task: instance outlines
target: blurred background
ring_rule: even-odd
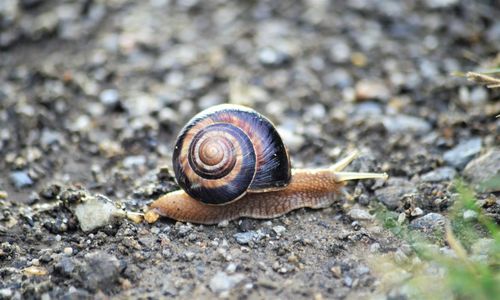
[[[150,0],[146,1],[116,0],[0,0],[0,191],[7,202],[28,205],[43,202],[44,196],[72,185],[78,185],[123,201],[132,207],[141,208],[157,196],[177,188],[168,170],[158,175],[159,167],[169,167],[175,137],[187,120],[201,110],[223,102],[251,106],[275,122],[289,149],[294,167],[328,165],[355,147],[364,155],[351,168],[363,171],[384,170],[394,178],[377,197],[388,209],[397,210],[402,194],[419,192],[415,205],[423,213],[444,211],[450,204],[449,181],[458,174],[474,182],[486,168],[495,174],[500,164],[498,152],[499,136],[500,91],[466,81],[460,72],[496,69],[500,67],[500,6],[498,1],[447,0],[253,1]],[[381,186],[368,181],[352,188],[354,200],[365,206],[375,201],[373,191]],[[465,168],[472,159],[488,154],[493,149],[497,155],[476,166]],[[493,216],[500,220],[498,209]]]

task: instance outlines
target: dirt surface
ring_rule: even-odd
[[[473,181],[499,172],[499,92],[468,83],[464,78],[450,76],[450,72],[496,67],[500,64],[500,7],[496,1],[427,0],[423,1],[199,1],[195,0],[99,1],[1,0],[0,11],[0,299],[117,297],[246,298],[313,299],[405,296],[404,291],[386,287],[383,274],[374,271],[372,257],[409,258],[412,249],[386,231],[372,215],[381,204],[418,231],[441,226],[454,199],[450,184],[455,175]],[[294,167],[329,165],[355,148],[363,155],[351,165],[350,170],[388,172],[391,177],[387,182],[371,180],[350,184],[346,188],[352,199],[322,210],[302,209],[269,221],[244,219],[217,226],[199,226],[162,219],[151,225],[122,218],[89,232],[83,232],[74,211],[82,199],[105,197],[129,211],[141,212],[157,197],[177,188],[171,172],[171,156],[176,135],[187,120],[202,109],[226,102],[249,105],[270,118],[276,125],[290,151]],[[485,190],[477,195],[486,213],[500,221],[499,191]]]

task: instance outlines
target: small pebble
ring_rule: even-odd
[[[31,186],[34,184],[33,180],[29,176],[27,171],[16,171],[10,173],[10,179],[14,186],[19,189],[22,188]]]
[[[351,287],[353,283],[353,279],[349,276],[345,276],[344,279],[344,285],[348,286],[346,287]]]
[[[4,289],[0,289],[0,298],[5,299],[11,299],[9,298],[13,296],[13,291],[11,289],[7,288],[2,288]]]
[[[396,115],[394,116],[388,116],[383,118],[382,122],[387,131],[392,134],[400,133],[405,134],[411,133],[420,134],[424,134],[430,131],[433,127],[424,119],[407,115]]]
[[[403,212],[398,215],[398,219],[397,220],[398,224],[403,224],[405,222],[406,218],[406,214]]]
[[[68,256],[72,255],[73,253],[73,249],[70,247],[66,247],[63,249],[63,253]]]
[[[229,225],[229,221],[228,220],[224,220],[217,224],[218,227],[223,228],[227,227]]]
[[[472,138],[474,139],[467,140],[460,143],[455,147],[451,149],[444,153],[443,158],[448,164],[459,169],[463,169],[468,162],[473,159],[476,154],[480,152],[481,148],[481,138]]]
[[[370,213],[365,210],[358,208],[352,208],[348,213],[348,214],[352,219],[359,220],[372,220],[373,218],[373,217]]]
[[[257,232],[255,231],[248,231],[246,232],[242,232],[234,234],[233,236],[240,245],[245,245],[249,243],[255,238],[258,236]]]
[[[42,147],[46,148],[56,143],[63,144],[61,143],[65,140],[62,134],[61,133],[46,129],[45,128],[42,132],[40,139],[40,144],[41,142]]]
[[[381,105],[375,102],[362,102],[355,107],[355,114],[361,116],[365,117],[368,116],[376,116],[381,115],[383,110],[382,109]]]
[[[455,177],[457,172],[454,168],[448,167],[441,167],[429,172],[422,175],[421,177],[422,181],[429,182],[434,182],[447,181],[451,180]]]
[[[108,89],[102,91],[99,96],[101,103],[108,107],[112,107],[116,106],[119,100],[119,94],[117,90],[113,89]]]
[[[111,223],[114,217],[118,212],[117,208],[113,205],[111,201],[105,201],[97,197],[89,196],[83,203],[77,204],[74,208],[74,213],[78,220],[80,227],[83,231],[88,232]]]
[[[340,278],[342,275],[341,267],[339,266],[334,266],[330,268],[331,273],[332,273],[335,278]]]
[[[496,243],[494,239],[486,238],[482,238],[478,240],[471,246],[472,253],[476,255],[489,255],[494,253],[495,249],[495,243]]]
[[[211,291],[217,294],[224,292],[229,291],[233,288],[239,283],[245,279],[245,277],[243,274],[239,274],[229,275],[227,273],[219,271],[219,272],[214,275],[210,280],[209,285]]]
[[[390,96],[390,92],[386,85],[382,81],[374,80],[362,80],[356,84],[355,89],[356,98],[358,101],[371,100],[379,99],[380,100],[387,100]]]
[[[421,208],[417,207],[411,211],[411,216],[414,217],[420,216],[424,214],[423,210]]]
[[[416,189],[409,183],[411,185],[405,186],[407,185],[389,186],[375,191],[375,196],[384,204],[390,209],[396,209],[400,205],[400,201],[405,194],[415,193]]]
[[[463,216],[464,220],[473,220],[477,218],[477,212],[476,212],[472,210],[466,210],[465,212],[464,210]]]
[[[410,228],[415,229],[421,231],[425,233],[430,232],[428,233],[433,232],[437,230],[443,230],[445,225],[446,219],[443,215],[436,213],[431,212],[410,222]]]
[[[142,155],[139,155],[135,156],[130,156],[126,157],[123,161],[123,166],[126,168],[131,168],[135,166],[142,166],[146,164],[146,157]]]
[[[72,274],[73,271],[74,273],[75,267],[76,267],[74,262],[71,258],[65,257],[63,257],[58,261],[54,267],[55,270],[63,275],[67,276]]]
[[[400,249],[398,249],[394,254],[394,258],[397,263],[404,263],[408,261],[408,256]]]
[[[370,245],[370,251],[371,253],[375,253],[379,252],[381,247],[379,243],[374,243]]]
[[[188,251],[184,253],[184,258],[185,256],[186,261],[190,261],[193,260],[194,256],[195,258],[195,253]]]
[[[230,263],[226,268],[226,272],[230,274],[234,273],[236,271],[237,265],[234,263]]]
[[[281,225],[278,225],[273,227],[273,231],[278,235],[280,235],[286,231],[286,228],[285,227]]]
[[[258,55],[260,63],[265,66],[273,67],[277,67],[282,65],[287,62],[289,58],[287,54],[276,49],[267,47],[259,51]]]
[[[482,155],[471,161],[467,165],[464,170],[464,174],[471,182],[475,184],[476,188],[480,191],[489,192],[496,192],[500,191],[500,185],[497,180],[497,184],[489,184],[487,183],[497,176],[500,176],[500,148],[493,148],[488,151]]]
[[[118,280],[123,267],[124,267],[117,258],[116,256],[102,251],[94,251],[96,252],[91,252],[85,255],[84,260],[84,264],[81,268],[79,275],[84,287],[93,291],[97,291],[98,289],[107,290],[112,287]]]

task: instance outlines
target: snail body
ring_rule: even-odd
[[[334,165],[326,168],[312,169],[291,169],[288,153],[279,135],[271,122],[255,111],[245,107],[234,105],[219,105],[197,114],[182,130],[177,140],[173,156],[173,166],[177,181],[182,189],[166,194],[152,203],[147,215],[158,215],[181,221],[204,224],[215,224],[244,217],[267,219],[277,217],[299,208],[324,208],[335,202],[347,180],[375,178],[387,178],[387,174],[345,172],[341,172],[358,154],[353,153]]]

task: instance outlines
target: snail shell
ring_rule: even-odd
[[[252,109],[240,106],[224,104],[216,106],[201,112],[192,118],[182,130],[177,139],[173,155],[173,167],[177,181],[183,190],[193,198],[207,204],[227,204],[240,198],[249,192],[264,192],[282,189],[290,183],[291,177],[291,170],[289,156],[281,138],[273,125],[268,119]]]

